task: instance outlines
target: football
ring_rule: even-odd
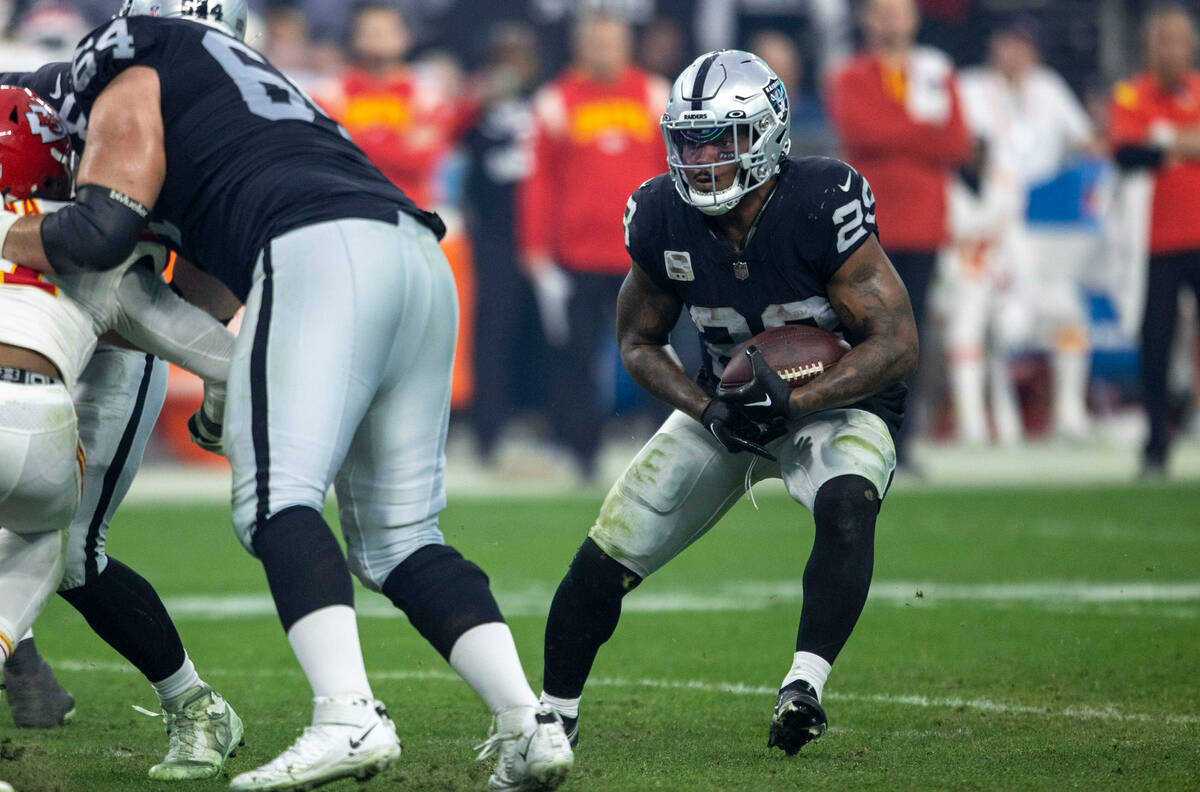
[[[835,364],[850,348],[849,344],[823,329],[805,325],[788,325],[769,328],[738,347],[724,371],[719,386],[726,390],[739,388],[752,380],[752,367],[745,352],[752,344],[758,348],[769,365],[794,389],[810,381]]]

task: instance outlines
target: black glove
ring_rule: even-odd
[[[1161,166],[1166,153],[1162,147],[1131,144],[1120,146],[1114,153],[1114,158],[1118,166],[1123,170],[1154,169]]]
[[[744,353],[750,358],[753,376],[747,384],[734,389],[718,388],[719,399],[733,406],[735,410],[757,424],[768,425],[784,421],[790,416],[790,400],[791,388],[765,360],[760,350],[755,346],[749,346]]]
[[[774,462],[776,458],[761,444],[766,433],[751,421],[735,412],[729,405],[718,398],[713,398],[701,413],[700,422],[731,453],[747,451]]]

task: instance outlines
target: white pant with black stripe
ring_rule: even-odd
[[[81,499],[70,527],[65,571],[60,590],[76,589],[103,572],[107,565],[106,538],[109,522],[128,491],[141,463],[147,443],[165,400],[169,364],[143,352],[100,343],[77,383],[73,395],[78,421],[80,442],[87,460]]]
[[[238,538],[251,553],[254,532],[274,514],[301,505],[321,511],[330,484],[335,486],[351,570],[368,586],[377,590],[391,570],[421,546],[443,542],[436,517],[445,504],[444,469],[452,367],[457,326],[456,290],[448,264],[432,232],[402,213],[396,224],[351,218],[306,226],[273,239],[259,259],[230,370],[224,434],[225,448],[233,469],[233,519]]]

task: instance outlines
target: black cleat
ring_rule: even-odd
[[[827,717],[819,702],[814,688],[802,680],[796,680],[782,689],[779,694],[770,725],[768,747],[779,747],[789,756],[796,754],[805,744],[820,737],[827,728]]]
[[[578,746],[579,734],[578,717],[572,718],[560,714],[564,729],[570,745],[572,749]]]
[[[4,688],[15,726],[24,729],[47,729],[66,725],[75,713],[75,700],[59,683],[50,667],[37,651],[32,639],[27,639],[19,643],[13,654],[4,665]]]

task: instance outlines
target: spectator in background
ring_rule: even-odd
[[[962,72],[960,86],[966,120],[983,151],[979,167],[956,181],[951,199],[955,243],[946,259],[949,291],[946,343],[959,439],[975,445],[986,441],[984,344],[990,338],[987,360],[991,376],[992,408],[999,440],[1011,444],[1021,439],[1022,427],[1007,359],[1012,349],[1040,338],[1053,341],[1054,433],[1062,438],[1081,439],[1088,435],[1086,403],[1089,352],[1086,319],[1079,281],[1084,262],[1062,256],[1052,235],[1031,231],[1025,222],[1029,190],[1058,177],[1068,157],[1082,150],[1098,151],[1090,121],[1081,103],[1058,74],[1042,65],[1033,21],[1019,16],[992,32],[987,65]]]
[[[574,31],[574,63],[535,97],[536,127],[533,170],[520,191],[519,240],[523,265],[534,285],[547,338],[558,350],[547,381],[553,393],[551,416],[558,440],[570,449],[585,477],[592,478],[603,424],[604,395],[599,373],[601,352],[614,333],[616,296],[629,267],[620,220],[629,196],[642,182],[662,171],[666,152],[657,126],[669,90],[665,81],[632,66],[632,34],[627,21],[617,15],[599,10],[582,14]]]
[[[684,67],[691,56],[687,36],[678,20],[668,17],[658,17],[645,26],[640,35],[638,46],[638,64],[646,71],[657,75],[667,80],[672,80]]]
[[[438,168],[470,124],[475,111],[474,104],[449,91],[439,70],[419,71],[406,62],[411,46],[410,32],[402,13],[391,3],[369,0],[355,5],[349,24],[349,67],[317,94],[320,102],[345,128],[377,167],[420,206],[433,207],[440,201],[436,179]]]
[[[953,64],[943,52],[914,45],[920,20],[913,0],[867,0],[862,17],[867,49],[835,72],[829,90],[829,109],[847,161],[866,177],[879,199],[879,227],[891,260],[907,286],[919,330],[923,336],[926,299],[940,248],[948,241],[947,189],[952,172],[967,160],[971,145],[961,110]],[[907,447],[912,421],[906,421],[896,444],[900,463],[911,467]]]
[[[1170,445],[1169,404],[1167,385],[1170,350],[1178,318],[1180,287],[1188,284],[1195,295],[1200,293],[1200,74],[1195,70],[1196,30],[1193,19],[1181,5],[1167,4],[1155,8],[1148,17],[1145,32],[1147,70],[1114,88],[1110,117],[1110,140],[1118,165],[1128,168],[1149,168],[1155,174],[1149,235],[1149,260],[1141,339],[1141,360],[1143,393],[1150,431],[1143,455],[1143,474],[1158,476],[1164,474]]]
[[[345,127],[353,139],[383,174],[422,207],[437,210],[448,227],[441,245],[455,276],[459,300],[459,336],[453,376],[452,409],[467,408],[474,394],[474,274],[469,247],[458,211],[446,203],[444,168],[477,111],[477,102],[463,94],[461,72],[453,59],[441,53],[428,54],[420,64],[406,63],[412,40],[403,13],[387,0],[366,0],[353,6],[349,24],[349,66],[316,95],[326,110]]]
[[[762,58],[775,73],[784,85],[789,97],[797,97],[801,95],[801,82],[803,74],[803,64],[798,47],[792,37],[778,30],[763,30],[751,37],[746,49]]]
[[[312,92],[320,89],[324,81],[333,76],[317,69],[314,63],[312,46],[307,19],[301,10],[291,6],[277,5],[269,10],[264,19],[264,35],[261,50],[268,60],[303,89]]]
[[[835,154],[836,144],[820,103],[812,93],[805,90],[805,66],[801,51],[794,37],[780,30],[764,29],[750,37],[745,49],[760,56],[775,72],[784,84],[789,96],[789,119],[792,142],[791,157]]]
[[[476,377],[483,383],[472,406],[472,421],[483,462],[492,463],[497,439],[521,398],[522,370],[529,364],[521,350],[535,349],[541,344],[529,342],[531,334],[539,339],[535,304],[529,283],[521,274],[516,245],[516,189],[531,171],[534,124],[531,97],[539,66],[536,34],[528,25],[507,22],[491,30],[491,58],[482,72],[490,87],[479,116],[465,137],[466,173],[464,196],[479,292],[487,297],[479,302],[475,343]]]

